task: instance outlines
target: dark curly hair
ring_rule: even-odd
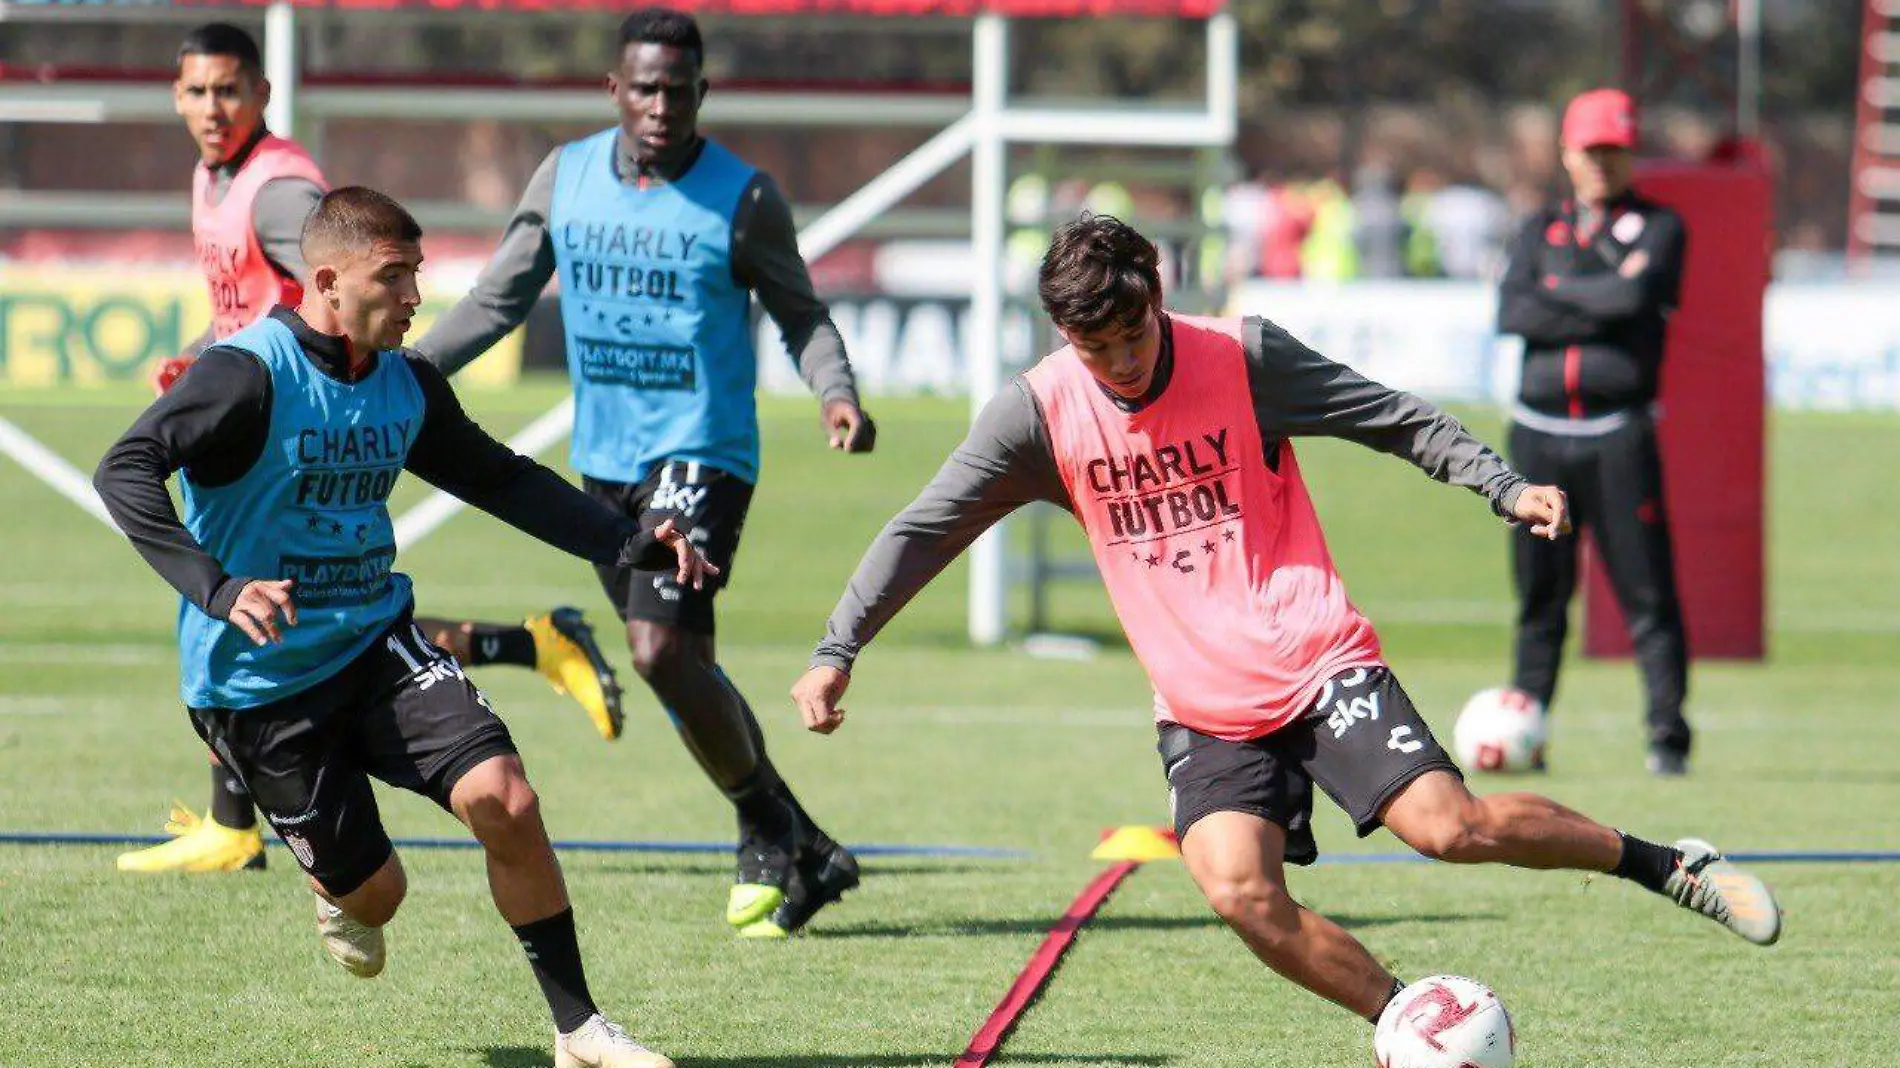
[[[619,37],[622,53],[631,44],[648,43],[674,47],[691,53],[697,65],[704,66],[704,47],[700,29],[692,15],[670,8],[654,6],[637,9],[626,17],[620,26]]]
[[[1058,229],[1040,267],[1039,294],[1043,308],[1059,328],[1076,333],[1093,333],[1114,325],[1132,329],[1140,324],[1149,310],[1160,306],[1162,295],[1157,248],[1134,228],[1112,216],[1088,214]]]

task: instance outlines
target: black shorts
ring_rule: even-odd
[[[683,514],[691,525],[691,540],[721,572],[708,577],[701,589],[684,588],[674,580],[675,570],[645,571],[619,566],[596,567],[602,586],[623,622],[635,619],[678,626],[692,632],[709,636],[715,633],[714,597],[729,580],[754,487],[737,476],[700,462],[668,461],[657,466],[637,485],[584,477],[584,487],[589,494],[612,509],[641,521],[643,527],[655,526],[667,514]]]
[[[191,708],[193,725],[226,766],[238,774],[263,814],[302,866],[334,897],[355,891],[388,860],[393,848],[383,827],[369,777],[428,797],[447,810],[451,790],[465,773],[491,757],[517,753],[508,731],[454,658],[425,639],[406,611],[379,639],[332,678],[282,701],[251,709]]]
[[[1213,812],[1233,811],[1257,815],[1287,830],[1286,862],[1310,865],[1319,855],[1310,827],[1314,782],[1351,817],[1361,838],[1380,826],[1379,812],[1400,789],[1426,772],[1440,768],[1460,774],[1389,670],[1382,667],[1347,671],[1329,681],[1313,707],[1301,719],[1261,738],[1240,742],[1223,740],[1174,723],[1161,726],[1158,746],[1169,785],[1176,834],[1183,836],[1196,821]]]

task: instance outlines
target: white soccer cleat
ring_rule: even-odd
[[[555,1068],[675,1068],[674,1061],[639,1044],[622,1028],[596,1013],[574,1031],[557,1035],[555,1050]]]
[[[1758,945],[1771,945],[1780,938],[1782,918],[1779,906],[1771,891],[1760,879],[1729,862],[1714,845],[1700,839],[1684,838],[1674,844],[1684,857],[1665,885],[1665,892],[1682,907],[1709,917],[1745,939]]]
[[[386,944],[382,929],[363,924],[347,915],[338,906],[317,894],[317,925],[325,948],[333,960],[353,975],[367,979],[379,975],[386,963]]]

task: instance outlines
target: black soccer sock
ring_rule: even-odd
[[[523,626],[474,623],[469,634],[469,657],[466,666],[472,667],[488,664],[508,664],[532,668],[538,665],[533,635]]]
[[[1666,893],[1665,885],[1669,877],[1679,866],[1683,858],[1681,852],[1674,848],[1653,843],[1618,832],[1622,846],[1621,857],[1609,874],[1634,882],[1657,893]]]
[[[1376,1027],[1382,1017],[1385,1010],[1404,988],[1406,984],[1400,979],[1395,978],[1390,990],[1380,1004],[1379,1008],[1367,1017],[1368,1021]]]
[[[573,1032],[598,1011],[588,990],[578,945],[573,913],[570,907],[550,917],[512,928],[524,950],[550,1009],[557,1030],[563,1034]]]
[[[778,791],[781,782],[767,779],[763,774],[755,774],[748,782],[728,795],[735,806],[743,833],[748,830],[773,840],[785,838],[797,823],[798,812]]]
[[[825,834],[804,808],[789,786],[781,778],[773,791],[790,807],[803,832],[810,838],[817,838]]]
[[[248,790],[234,772],[218,763],[210,767],[212,784],[210,808],[211,819],[222,826],[236,830],[246,830],[256,826],[256,807]]]

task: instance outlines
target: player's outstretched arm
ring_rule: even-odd
[[[442,373],[422,357],[411,355],[407,358],[425,398],[425,413],[408,455],[405,467],[430,483],[555,548],[601,565],[624,563],[651,570],[678,565],[681,582],[696,584],[716,571],[687,539],[690,532],[682,520],[669,520],[653,530],[640,530],[634,521],[600,504],[555,472],[499,442],[468,417]]]
[[[1252,399],[1263,440],[1270,441],[1291,436],[1329,436],[1343,438],[1407,460],[1436,480],[1465,487],[1486,497],[1498,515],[1510,516],[1519,491],[1529,483],[1452,416],[1413,394],[1393,390],[1307,348],[1276,325],[1263,319],[1248,319],[1242,335],[1247,352]]]
[[[982,533],[1021,505],[1038,500],[1069,506],[1040,414],[1020,377],[1007,384],[980,413],[969,434],[916,499],[884,527],[865,554],[828,621],[826,634],[813,655],[812,667],[826,666],[847,674],[859,651],[896,613]]]
[[[545,158],[530,180],[494,254],[479,275],[473,289],[434,322],[429,331],[412,347],[450,376],[483,354],[525,319],[554,273],[555,263],[548,222],[559,152],[558,147]]]
[[[817,297],[800,249],[791,207],[768,174],[759,173],[744,193],[733,223],[733,276],[752,290],[781,333],[786,349],[809,389],[820,398],[824,424],[830,447],[849,453],[870,453],[876,442],[876,425],[862,409],[842,337],[830,316],[829,308]]]

